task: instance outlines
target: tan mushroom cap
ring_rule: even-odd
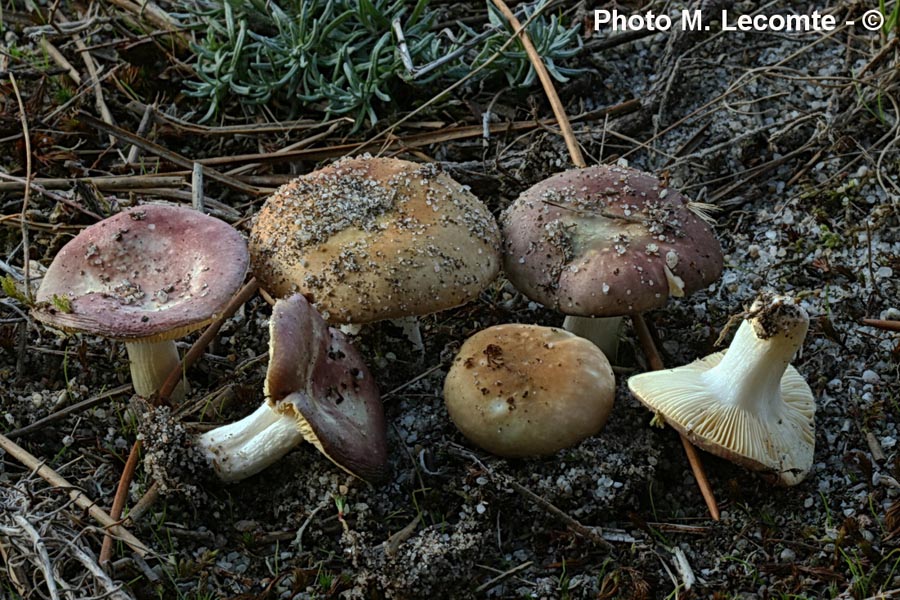
[[[604,317],[638,313],[664,306],[669,297],[689,294],[710,284],[721,275],[723,264],[721,248],[709,226],[688,209],[684,197],[651,175],[626,167],[600,165],[558,173],[526,190],[502,215],[501,224],[504,241],[504,269],[510,281],[529,298],[569,315]]]
[[[488,328],[475,334],[464,343],[453,363],[444,384],[444,398],[451,418],[463,434],[476,445],[497,455],[511,457],[546,455],[574,445],[602,430],[612,409],[615,392],[614,374],[606,357],[593,343],[561,329],[523,324],[506,324]]]
[[[495,277],[499,269],[499,234],[496,222],[482,202],[434,165],[422,165],[391,158],[358,157],[343,160],[283,185],[266,202],[255,221],[249,241],[254,272],[265,289],[279,297],[299,292],[311,300],[330,323],[364,323],[383,319],[422,315],[457,306],[473,299]]]
[[[36,296],[38,304],[32,314],[40,321],[66,331],[79,331],[125,341],[163,341],[177,338],[208,323],[228,302],[243,281],[249,262],[246,244],[240,234],[227,223],[193,210],[167,205],[148,204],[121,212],[86,228],[61,249],[46,272]],[[54,297],[68,299],[72,311],[65,313],[52,303]]]
[[[378,387],[360,355],[341,331],[329,327],[302,295],[296,294],[275,304],[270,324],[270,361],[265,382],[265,393],[269,406],[277,413],[293,416],[304,438],[340,467],[354,475],[371,482],[383,480],[388,474],[386,428]]]

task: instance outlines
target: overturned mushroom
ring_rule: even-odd
[[[210,323],[243,283],[249,260],[246,244],[240,234],[227,223],[192,210],[166,205],[148,204],[122,212],[86,228],[60,250],[49,267],[36,294],[37,305],[32,313],[36,319],[66,332],[82,332],[124,342],[129,356],[133,384],[136,394],[147,397],[156,392],[179,361],[174,340]],[[172,397],[177,401],[185,394],[184,385],[179,385]]]
[[[445,380],[444,397],[449,414],[462,433],[475,444],[495,454],[510,457],[546,455],[576,444],[601,430],[605,424],[613,406],[615,387],[614,376],[608,360],[593,343],[561,329],[521,324],[507,324],[488,328],[473,335],[462,346]]]
[[[688,209],[685,198],[651,175],[626,167],[600,165],[561,172],[529,188],[502,214],[501,223],[504,245],[504,269],[510,281],[526,296],[567,315],[564,328],[595,342],[611,360],[615,358],[620,317],[664,306],[670,296],[682,297],[708,285],[720,276],[723,265],[722,251],[709,226]]]
[[[773,472],[784,485],[794,485],[802,481],[812,466],[815,442],[814,429],[815,406],[812,392],[802,376],[789,364],[804,340],[808,326],[808,315],[788,298],[776,297],[754,303],[747,320],[742,322],[728,350],[713,354],[682,367],[635,375],[627,381],[635,397],[701,448],[753,470]]]
[[[264,389],[266,400],[255,412],[237,422],[214,429],[199,436],[198,444],[206,453],[220,478],[228,482],[241,480],[257,473],[277,461],[305,439],[337,465],[351,474],[371,482],[382,480],[387,474],[386,428],[378,389],[360,355],[341,332],[327,326],[322,318],[300,294],[276,302],[270,322],[269,364]]]
[[[496,222],[482,202],[434,165],[421,165],[399,159],[364,157],[345,159],[285,184],[267,199],[254,224],[249,241],[253,269],[262,286],[278,298],[298,291],[311,300],[330,324],[361,324],[381,320],[413,317],[451,308],[472,300],[495,277],[499,269],[499,234]]]

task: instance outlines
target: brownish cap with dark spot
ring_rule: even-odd
[[[687,207],[684,197],[652,176],[631,168],[600,165],[556,174],[525,191],[502,215],[501,224],[504,241],[504,268],[510,281],[528,297],[568,315],[605,317],[638,313],[664,306],[669,297],[689,294],[714,282],[721,275],[723,264],[721,248],[710,227]]]
[[[469,440],[489,452],[507,457],[546,455],[576,444],[602,430],[612,409],[615,392],[614,374],[606,357],[593,343],[561,329],[521,324],[505,324],[482,330],[465,341],[453,363],[444,384],[444,397],[451,419]]]
[[[126,341],[160,341],[178,338],[210,321],[226,305],[243,281],[249,262],[246,244],[240,234],[227,223],[193,210],[166,205],[149,204],[124,211],[86,228],[61,249],[46,272],[36,296],[39,305],[32,313],[39,321],[66,331],[78,331]],[[52,302],[55,297],[67,299],[72,311],[65,312]]]
[[[493,216],[476,197],[433,165],[422,165],[391,158],[358,157],[344,160],[294,180],[278,189],[266,202],[258,216],[249,238],[253,269],[264,288],[278,297],[297,292],[304,294],[331,323],[359,323],[431,313],[469,302],[495,277],[499,269],[499,233]]]
[[[298,428],[305,438],[337,465],[352,474],[370,482],[382,481],[388,475],[386,429],[381,400],[377,387],[360,354],[340,331],[328,327],[322,318],[300,294],[276,302],[270,324],[270,359],[265,385],[265,395],[273,411],[295,417]]]

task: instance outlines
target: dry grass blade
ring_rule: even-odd
[[[58,473],[4,435],[0,434],[0,447],[28,468],[35,472],[53,486],[67,490],[70,497],[79,507],[85,510],[101,525],[108,531],[119,538],[141,556],[145,556],[150,553],[149,548],[123,527],[104,511],[90,498],[70,483]]]
[[[190,47],[190,38],[183,32],[179,29],[170,16],[155,3],[151,1],[132,2],[128,0],[110,0],[111,3],[132,14],[138,19],[138,23],[145,21],[167,32],[173,36],[174,41],[179,48],[186,49]]]
[[[565,114],[565,110],[557,94],[551,78],[541,58],[530,39],[526,31],[516,17],[503,0],[492,0],[493,4],[500,10],[514,28],[519,31],[519,37],[540,80],[551,105],[574,165],[580,168],[586,166],[581,150],[570,123]]]
[[[888,331],[900,332],[900,321],[893,320],[871,319],[863,319],[862,323],[865,325]]]
[[[52,413],[41,419],[6,434],[8,438],[13,439],[39,431],[44,427],[52,423],[63,419],[71,415],[90,408],[108,399],[121,394],[127,393],[132,390],[132,385],[128,383],[96,395],[92,397]]]
[[[32,165],[32,150],[29,130],[25,107],[14,75],[10,72],[9,77],[18,103],[20,120],[24,137],[26,157],[26,169],[25,192],[20,213],[20,226],[23,248],[23,270],[24,292],[28,301],[32,300],[30,281],[29,235],[27,213],[31,190],[31,181],[33,176]]]
[[[116,491],[110,513],[111,518],[116,520],[120,519],[122,512],[124,508],[128,490],[136,468],[139,455],[140,445],[136,442],[133,446],[131,451],[127,459],[121,475],[119,485]],[[109,561],[111,557],[113,546],[113,537],[107,534],[104,538],[99,557],[99,561],[101,565]],[[124,486],[122,482],[128,482]]]
[[[157,188],[181,188],[185,183],[185,177],[169,174],[163,175],[106,176],[75,178],[36,178],[32,180],[31,185],[34,189],[39,190],[39,186],[46,190],[68,190],[78,183],[82,183],[97,187],[98,191],[108,192]],[[0,192],[14,192],[23,191],[27,186],[25,180],[4,182],[0,183]],[[100,217],[92,213],[86,213],[100,220]]]
[[[109,134],[130,144],[137,145],[145,151],[153,154],[181,167],[189,170],[193,168],[194,161],[154,143],[133,134],[123,129],[103,122],[84,112],[80,112],[78,118],[89,126]],[[204,171],[205,176],[238,191],[252,195],[258,195],[263,192],[257,187],[248,185],[234,178],[207,167]]]
[[[713,520],[719,521],[720,513],[712,489],[707,477],[697,450],[691,442],[684,435],[679,434],[683,446],[696,481]],[[660,357],[648,328],[646,322],[641,314],[632,315],[632,322],[651,369],[656,370],[663,370],[665,367]]]
[[[51,599],[56,600],[60,599],[58,586],[51,561],[45,545],[41,537],[28,520],[21,515],[16,514],[13,518],[14,522],[23,530],[31,542],[38,557],[37,563],[43,575],[46,586]]]

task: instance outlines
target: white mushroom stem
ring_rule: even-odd
[[[136,393],[140,396],[146,398],[150,397],[160,389],[170,373],[179,365],[180,360],[175,341],[169,340],[158,342],[126,342],[126,348],[128,353],[133,386]],[[178,403],[182,401],[187,391],[186,381],[181,381],[169,397],[173,402]]]
[[[595,318],[591,317],[566,316],[563,326],[563,329],[592,342],[600,349],[611,363],[615,362],[617,353],[620,329],[622,317]]]
[[[277,461],[304,440],[296,418],[292,415],[279,413],[271,409],[268,403],[263,403],[255,412],[236,422],[216,428],[199,436],[197,444],[206,454],[220,478],[227,482],[238,481],[254,475]]]
[[[783,375],[805,337],[808,327],[808,317],[803,309],[796,305],[784,303],[784,299],[775,299],[751,319],[742,322],[732,342],[720,363],[701,376],[724,405],[738,406],[762,419],[776,417],[783,406],[781,391]]]

